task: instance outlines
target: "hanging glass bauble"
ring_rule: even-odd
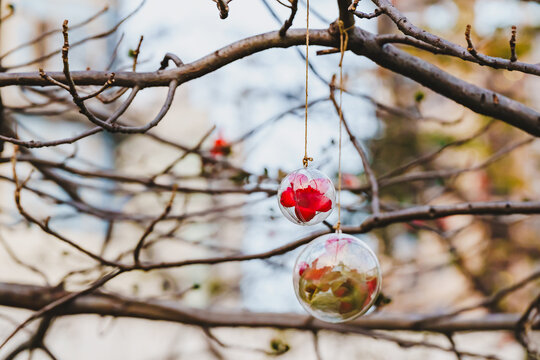
[[[319,237],[311,242],[299,255],[294,266],[293,281],[296,294],[299,301],[306,310],[317,319],[333,323],[349,321],[365,313],[374,303],[380,291],[381,285],[381,275],[379,262],[375,254],[364,242],[353,236],[341,233],[333,233]]]
[[[331,180],[323,173],[315,169],[307,167],[298,169],[294,171],[284,178],[280,185],[277,196],[280,209],[285,217],[294,223],[301,225],[313,225],[321,222],[327,218],[331,213],[335,203],[335,189]]]

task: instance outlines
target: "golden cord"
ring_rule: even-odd
[[[307,13],[306,18],[306,53],[305,58],[306,62],[305,71],[305,152],[303,160],[303,166],[308,168],[309,161],[313,161],[313,158],[309,157],[308,156],[307,148],[308,144],[308,87],[309,65],[309,59],[308,61],[309,53],[309,17],[310,9],[309,0],[306,0]]]
[[[340,33],[340,51],[339,74],[339,130],[338,153],[338,187],[337,200],[338,216],[338,220],[335,226],[336,232],[341,232],[341,199],[342,177],[342,171],[341,167],[342,157],[342,131],[343,115],[342,108],[343,86],[343,61],[346,48],[347,48],[349,37],[347,31],[351,28],[344,28],[344,24],[342,20],[339,20],[338,24]]]

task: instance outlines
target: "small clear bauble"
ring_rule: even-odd
[[[334,207],[335,201],[335,189],[331,180],[324,174],[318,170],[309,167],[305,167],[294,171],[285,177],[281,183],[277,193],[279,207],[281,211],[287,219],[296,224],[303,225],[312,225],[317,224],[325,220],[331,213]]]
[[[306,246],[297,258],[294,268],[293,279],[295,292],[299,301],[306,311],[319,320],[334,323],[349,321],[363,314],[372,307],[381,289],[381,275],[379,262],[373,251],[361,240],[353,236],[337,232],[319,237]]]

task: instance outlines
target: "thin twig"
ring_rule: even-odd
[[[161,215],[152,221],[146,229],[143,234],[140,238],[133,252],[134,261],[135,265],[140,265],[140,253],[146,239],[153,232],[156,225],[165,219],[172,209],[172,207],[176,193],[176,189],[173,189],[171,196],[164,210]]]
[[[512,26],[512,30],[511,37],[510,42],[509,40],[511,54],[510,59],[511,62],[515,62],[517,61],[516,48],[516,36],[517,28],[516,26]]]

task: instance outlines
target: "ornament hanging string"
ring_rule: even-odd
[[[307,168],[309,164],[309,161],[313,161],[313,158],[309,157],[307,149],[308,145],[308,88],[309,66],[309,19],[310,9],[309,0],[306,0],[307,15],[306,16],[306,53],[305,58],[306,62],[305,69],[305,137],[305,152],[303,160],[303,166]]]
[[[343,86],[343,62],[345,51],[347,48],[349,37],[348,30],[354,26],[345,29],[343,20],[339,20],[338,25],[340,33],[340,51],[339,74],[339,129],[338,152],[338,187],[337,198],[338,220],[334,227],[337,233],[341,233],[341,200],[342,178],[342,171],[341,167],[342,157],[342,133],[343,115],[342,108]]]

